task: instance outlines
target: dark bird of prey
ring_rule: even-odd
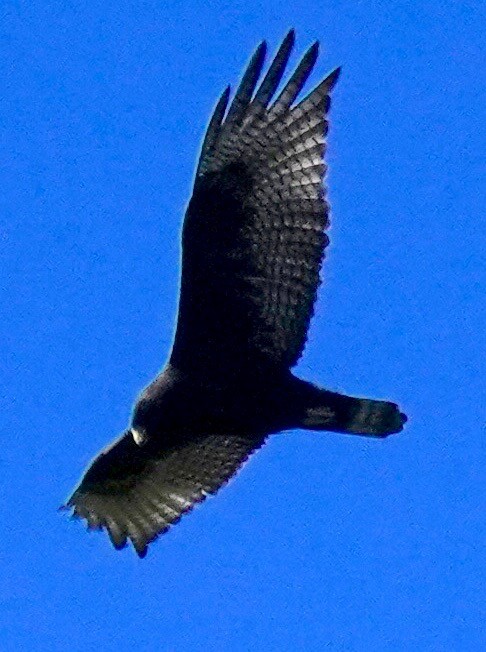
[[[323,184],[330,95],[340,72],[336,68],[303,99],[296,101],[312,70],[318,54],[318,43],[311,46],[277,95],[294,42],[294,31],[289,31],[260,83],[266,50],[265,41],[258,46],[228,107],[230,88],[226,88],[215,107],[202,145],[193,191],[185,217],[182,234],[182,267],[178,320],[172,351],[164,370],[138,396],[128,430],[94,459],[65,507],[86,520],[89,529],[106,529],[115,548],[121,549],[129,538],[140,558],[146,554],[148,545],[209,494],[214,494],[273,433],[299,428],[382,437],[401,431],[406,418],[394,403],[351,397],[322,389],[293,375],[291,371],[303,352],[320,278],[320,267],[328,241],[329,209]]]

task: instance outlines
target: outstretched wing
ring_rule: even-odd
[[[101,453],[91,464],[79,485],[64,507],[73,510],[74,516],[86,519],[89,529],[106,529],[115,548],[120,549],[126,545],[127,538],[131,540],[138,555],[144,558],[149,543],[163,533],[209,494],[213,494],[231,478],[251,454],[263,445],[265,436],[226,435],[206,435],[179,443],[163,452],[150,450],[149,446],[138,447],[129,431]]]
[[[294,104],[316,61],[318,50],[317,42],[307,52],[277,98],[273,99],[284,72],[294,41],[292,30],[284,40],[261,84],[255,92],[264,61],[266,46],[263,42],[253,56],[227,113],[229,88],[225,90],[216,107],[203,143],[193,195],[187,210],[183,231],[183,259],[178,323],[171,362],[182,369],[215,371],[258,362],[288,368],[295,364],[303,351],[318,286],[321,262],[327,243],[328,210],[323,182],[326,167],[324,160],[330,93],[338,77],[339,69],[335,70],[300,102]]]

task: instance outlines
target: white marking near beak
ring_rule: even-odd
[[[132,435],[135,442],[138,446],[142,446],[146,443],[147,439],[146,435],[131,427],[130,431]]]

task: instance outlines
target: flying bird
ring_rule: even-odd
[[[262,79],[267,43],[261,42],[252,57],[231,102],[229,86],[224,90],[213,112],[203,143],[182,231],[182,268],[177,326],[172,350],[164,370],[141,392],[135,404],[128,430],[96,457],[64,507],[87,522],[88,529],[106,529],[115,548],[120,549],[130,540],[140,558],[146,555],[148,544],[231,478],[253,452],[262,447],[269,435],[297,428],[382,437],[401,431],[406,418],[394,403],[348,396],[323,389],[300,379],[291,372],[303,352],[319,284],[321,265],[328,242],[329,210],[324,187],[326,141],[330,95],[339,75],[338,67],[302,99],[297,101],[318,57],[318,42],[312,45],[278,93],[294,42],[294,30],[288,33]]]

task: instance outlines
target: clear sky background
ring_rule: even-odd
[[[480,3],[450,0],[294,2],[219,1],[63,2],[3,0],[0,10],[1,91],[0,96],[1,419],[0,424],[0,647],[1,651],[275,651],[486,650],[485,496],[485,397],[484,251],[486,237],[484,193],[485,103],[480,42],[485,22]],[[411,418],[404,433],[383,441],[299,431],[274,438],[217,497],[209,500],[151,547],[147,560],[140,561],[130,549],[115,553],[105,536],[85,533],[81,525],[56,512],[92,456],[126,427],[134,397],[161,367],[170,349],[177,306],[180,228],[200,141],[216,98],[229,81],[234,85],[256,44],[266,37],[273,52],[289,27],[296,27],[299,54],[317,37],[323,46],[311,85],[339,63],[344,69],[334,95],[329,153],[329,184],[333,213],[332,242],[306,354],[298,373],[331,389],[398,401]]]

